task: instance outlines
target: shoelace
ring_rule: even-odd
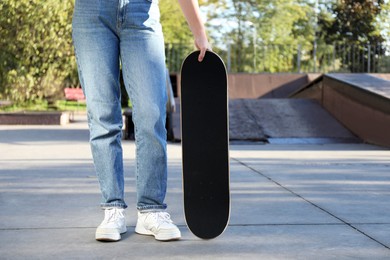
[[[173,222],[170,217],[170,214],[166,212],[151,212],[148,217],[150,217],[150,216],[155,219],[159,226],[164,223],[169,223],[169,224],[173,223]]]
[[[107,210],[107,215],[105,217],[105,221],[108,223],[112,222],[116,222],[116,221],[119,217],[120,213],[116,208],[112,208],[112,209]]]

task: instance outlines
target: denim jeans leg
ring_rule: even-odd
[[[110,28],[115,28],[116,20],[116,6],[104,5],[105,1],[85,0],[83,1],[76,1],[73,19],[73,38],[79,71],[79,77],[86,97],[91,149],[102,195],[101,207],[114,207],[127,208],[124,199],[124,187],[123,164],[121,140],[122,119],[120,101],[119,72],[119,40],[115,32]]]
[[[154,210],[161,210],[167,208],[164,202],[167,186],[167,162],[165,121],[166,117],[166,106],[167,96],[166,91],[164,42],[159,17],[158,0],[136,0],[130,1],[126,8],[126,17],[120,35],[120,47],[122,66],[125,84],[130,96],[133,107],[133,119],[135,127],[136,153],[137,208],[141,211]]]

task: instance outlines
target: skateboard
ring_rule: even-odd
[[[184,210],[187,226],[193,234],[202,239],[211,239],[221,235],[228,225],[230,210],[229,163],[228,103],[227,75],[225,66],[221,58],[211,51],[207,51],[203,61],[198,62],[199,51],[195,51],[184,60],[181,70],[181,91],[180,95],[181,107],[181,123],[182,157],[184,200]]]

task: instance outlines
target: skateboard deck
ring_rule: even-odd
[[[222,234],[228,224],[230,212],[229,165],[228,105],[227,75],[224,63],[219,56],[208,50],[203,61],[198,62],[199,51],[195,51],[184,60],[181,70],[181,125],[184,204],[184,210],[187,226],[193,234],[202,239],[212,239]]]

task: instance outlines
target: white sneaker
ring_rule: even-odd
[[[121,238],[121,234],[127,231],[125,218],[124,213],[124,209],[120,208],[106,208],[105,211],[105,217],[101,224],[97,228],[95,236],[96,240],[101,241],[119,241]]]
[[[138,219],[135,230],[136,233],[144,235],[153,235],[156,240],[164,241],[177,240],[181,238],[181,233],[177,226],[173,224],[172,220],[170,219],[170,215],[166,212],[158,211],[160,212],[150,212],[142,213],[138,212]]]

